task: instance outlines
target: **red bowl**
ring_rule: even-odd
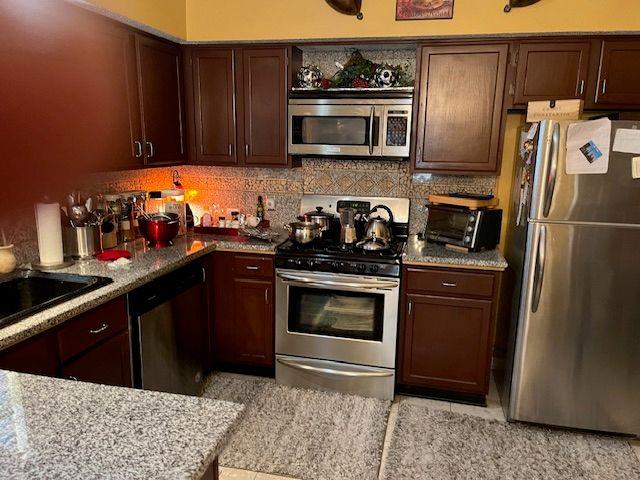
[[[179,231],[180,224],[179,215],[171,213],[157,214],[152,215],[148,218],[142,217],[138,218],[139,229],[142,236],[148,241],[149,245],[158,248],[164,247],[172,245],[171,240],[176,237]]]

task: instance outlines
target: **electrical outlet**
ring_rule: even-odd
[[[272,198],[267,198],[266,201],[266,207],[268,211],[275,211],[275,200]]]

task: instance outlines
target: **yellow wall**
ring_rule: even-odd
[[[541,32],[610,31],[640,30],[640,0],[542,0],[537,4],[505,14],[502,9],[508,0],[455,0],[453,20],[407,21],[395,21],[395,0],[363,0],[364,20],[360,21],[334,11],[322,0],[187,0],[187,36],[189,40],[261,40],[419,36]]]
[[[156,29],[182,39],[186,39],[187,35],[186,5],[185,0],[79,0],[83,2],[108,10],[136,21],[150,26]]]

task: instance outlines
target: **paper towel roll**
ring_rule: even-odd
[[[35,207],[35,211],[40,262],[41,265],[50,266],[60,264],[64,262],[60,208],[59,203],[37,203]]]

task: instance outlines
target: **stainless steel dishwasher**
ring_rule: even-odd
[[[206,365],[208,329],[207,318],[208,311],[204,269],[198,261],[147,284],[128,294],[128,302],[132,333],[132,355],[134,375],[134,386],[142,389],[193,395],[197,395],[201,393]]]

